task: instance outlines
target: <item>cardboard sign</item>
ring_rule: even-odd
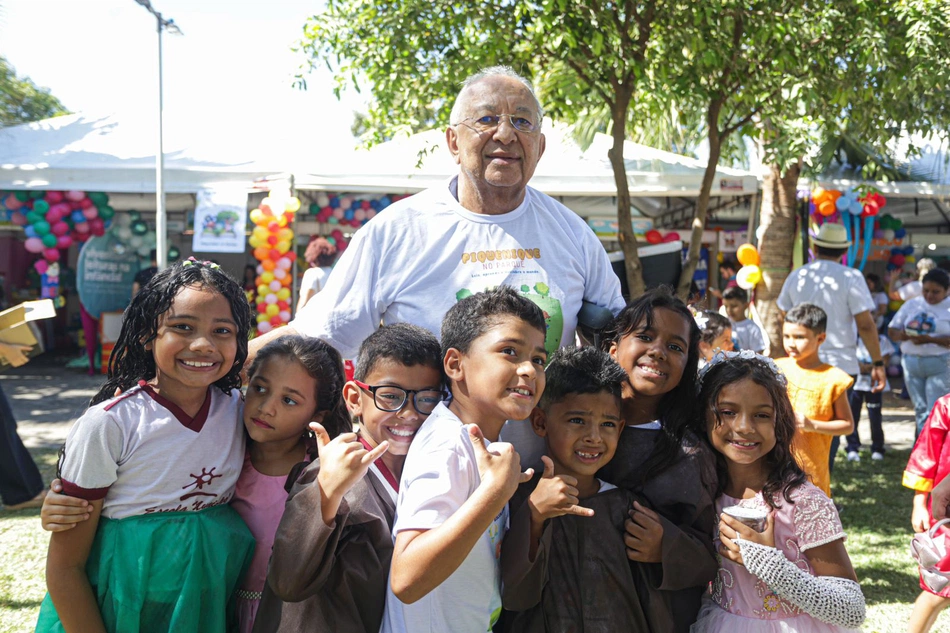
[[[0,341],[11,344],[33,347],[26,355],[31,358],[41,354],[44,350],[41,335],[35,321],[55,317],[55,308],[51,299],[45,299],[37,301],[29,301],[0,312]],[[6,367],[10,364],[0,355],[0,367]]]

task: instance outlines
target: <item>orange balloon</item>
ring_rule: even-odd
[[[738,247],[736,256],[739,262],[742,266],[758,266],[760,262],[760,258],[756,248],[754,245],[747,243]]]
[[[273,271],[276,266],[276,262],[271,259],[266,259],[261,262],[262,267],[267,271]]]
[[[255,258],[259,261],[266,260],[269,256],[270,249],[266,247],[262,246],[254,249],[253,254]]]
[[[830,200],[826,200],[817,205],[819,213],[824,216],[829,216],[833,214],[836,210],[836,203]]]
[[[829,198],[828,192],[824,189],[819,187],[812,191],[812,201],[817,205],[821,205],[819,204]]]

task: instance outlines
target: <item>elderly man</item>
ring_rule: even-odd
[[[825,222],[812,240],[817,252],[817,260],[792,272],[786,280],[777,301],[778,306],[784,313],[800,303],[811,303],[822,308],[827,314],[827,338],[820,348],[820,358],[825,362],[841,369],[853,377],[859,374],[859,366],[857,358],[855,329],[871,355],[873,392],[881,392],[885,385],[885,370],[880,351],[880,345],[873,314],[876,307],[861,271],[840,264],[840,260],[850,245],[844,226]],[[831,447],[830,462],[832,466],[841,439],[836,436]],[[848,460],[857,461],[859,455],[855,452],[848,455]]]
[[[550,353],[563,344],[572,344],[578,313],[584,300],[617,312],[624,306],[619,284],[600,242],[581,218],[553,199],[527,186],[546,147],[541,128],[543,112],[529,82],[507,67],[493,67],[466,79],[452,110],[452,123],[446,130],[446,145],[459,166],[459,174],[445,184],[397,202],[358,231],[330,276],[318,302],[310,302],[288,326],[251,341],[251,355],[270,339],[294,332],[319,337],[335,346],[345,357],[354,358],[360,343],[382,323],[406,322],[422,326],[439,335],[442,316],[460,297],[499,285],[511,285],[543,308],[548,326],[546,346]]]

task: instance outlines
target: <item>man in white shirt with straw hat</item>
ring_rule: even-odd
[[[873,313],[876,307],[861,271],[840,263],[851,242],[843,225],[825,222],[811,241],[817,256],[816,260],[793,271],[786,280],[777,301],[778,306],[784,313],[799,304],[810,303],[821,307],[828,316],[826,338],[818,353],[823,361],[844,371],[853,377],[858,376],[859,370],[856,352],[857,340],[855,329],[869,352],[872,360],[872,390],[877,393],[884,389],[886,377]],[[832,463],[838,447],[837,436],[832,446],[831,459]]]

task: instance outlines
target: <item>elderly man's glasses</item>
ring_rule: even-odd
[[[355,384],[373,395],[375,405],[379,410],[387,412],[397,412],[402,410],[411,396],[413,406],[418,413],[424,415],[430,414],[441,401],[445,400],[446,394],[443,390],[408,390],[394,386],[371,386],[362,382],[354,380]]]
[[[519,132],[528,133],[532,133],[537,132],[540,128],[540,124],[536,123],[531,119],[521,115],[503,114],[498,115],[485,115],[478,117],[471,117],[460,121],[454,125],[461,124],[480,133],[496,130],[499,125],[502,118],[507,118],[512,126]]]

